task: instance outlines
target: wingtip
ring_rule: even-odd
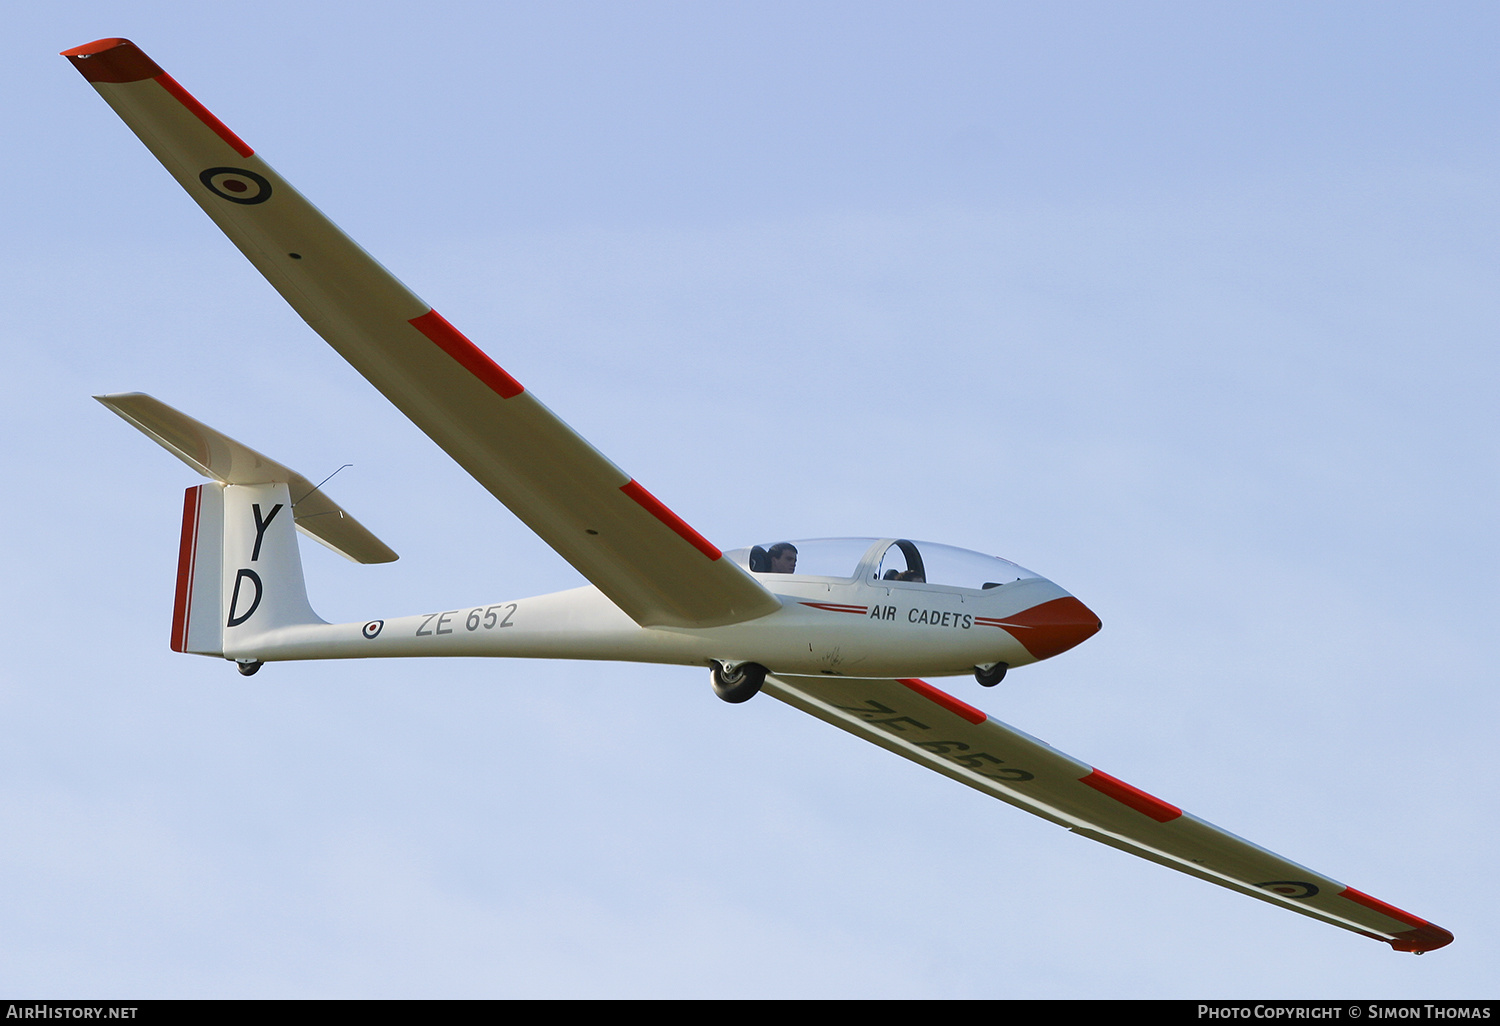
[[[113,410],[118,410],[122,404],[133,400],[144,399],[155,401],[154,397],[142,392],[120,392],[116,393],[108,393],[92,396],[96,401]]]
[[[101,52],[123,46],[135,46],[130,40],[118,37],[110,37],[93,41],[61,52],[62,57],[81,57],[92,56]]]
[[[1395,951],[1420,954],[1441,948],[1453,942],[1454,937],[1449,931],[1430,923],[1425,923],[1418,928],[1400,933],[1391,938],[1388,942]]]
[[[161,68],[128,39],[112,37],[98,40],[61,52],[89,82],[128,83],[157,77],[163,73]]]
[[[1387,941],[1396,951],[1411,952],[1419,954],[1448,945],[1454,940],[1453,935],[1446,930],[1403,910],[1350,887],[1343,890],[1340,895],[1368,909],[1413,928],[1380,938]]]

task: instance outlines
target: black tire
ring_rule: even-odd
[[[252,676],[260,670],[263,664],[260,660],[247,662],[239,661],[236,662],[237,671],[243,676]]]
[[[715,694],[724,701],[733,704],[743,703],[751,699],[761,690],[768,672],[767,668],[757,663],[746,663],[739,666],[733,671],[728,671],[722,663],[714,662],[712,669],[712,683]]]
[[[987,671],[975,666],[974,677],[981,686],[990,687],[998,685],[1004,678],[1008,669],[1008,664],[1002,662]]]

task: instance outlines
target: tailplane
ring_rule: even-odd
[[[238,659],[246,672],[254,672],[256,644],[280,628],[323,622],[309,606],[296,538],[297,529],[353,561],[364,563],[390,562],[398,556],[303,476],[143,393],[125,393],[95,398],[212,481],[186,490],[171,635],[173,651]]]

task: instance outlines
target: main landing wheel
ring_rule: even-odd
[[[244,676],[251,676],[258,672],[264,663],[258,660],[249,660],[247,661],[236,661],[236,667],[239,673]]]
[[[752,698],[761,690],[768,672],[767,668],[760,664],[751,662],[736,664],[731,667],[715,660],[712,666],[712,681],[715,694],[725,702],[736,704],[745,702]]]
[[[974,672],[975,678],[980,685],[987,687],[997,686],[1004,678],[1008,669],[1008,665],[1002,661],[991,665],[988,669],[976,666]]]

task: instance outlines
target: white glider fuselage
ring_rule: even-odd
[[[720,627],[696,628],[638,625],[595,587],[362,623],[289,625],[226,641],[225,658],[261,661],[418,656],[459,656],[605,660],[705,666],[714,661],[761,663],[783,674],[865,677],[911,677],[967,674],[982,664],[1025,665],[1073,646],[1098,630],[1098,620],[1058,585],[1035,575],[983,591],[932,585],[795,575],[753,574],[779,599],[780,609],[754,620]]]

